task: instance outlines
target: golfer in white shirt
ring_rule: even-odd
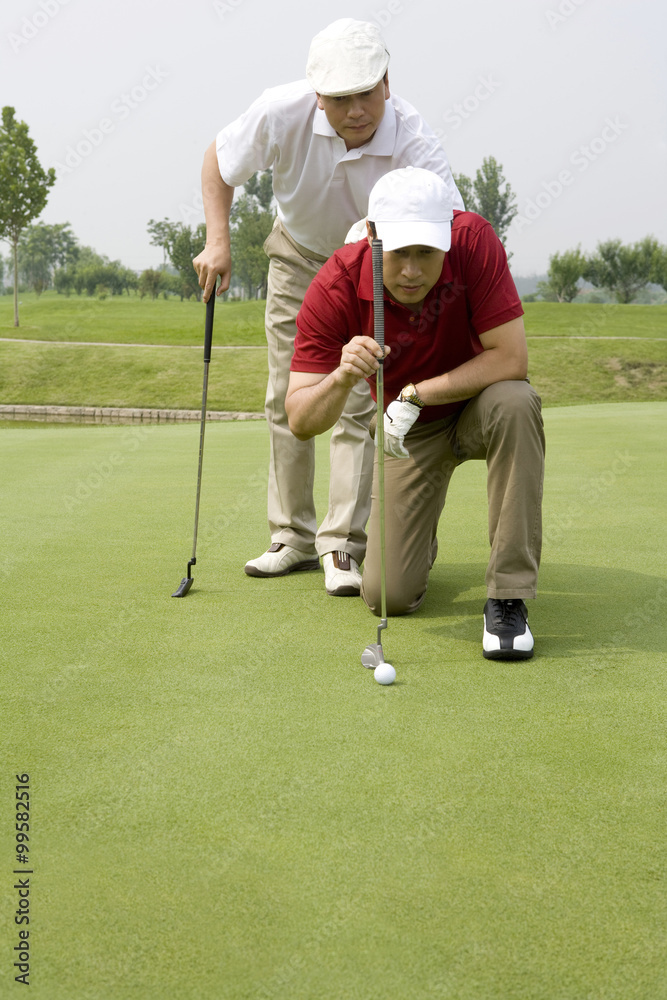
[[[257,171],[272,168],[277,217],[264,248],[270,260],[266,309],[269,376],[265,408],[270,438],[268,513],[271,547],[245,565],[246,574],[256,577],[278,577],[294,571],[318,569],[323,556],[326,591],[333,596],[359,595],[361,580],[359,566],[365,554],[374,448],[367,430],[374,408],[367,383],[363,382],[354,390],[331,436],[329,506],[319,530],[313,496],[314,442],[297,440],[290,431],[284,407],[296,329],[295,319],[310,281],[330,255],[343,244],[349,228],[367,213],[368,195],[379,177],[392,170],[412,164],[437,172],[451,189],[455,208],[463,208],[445,153],[434,133],[412,106],[389,91],[388,53],[376,26],[344,17],[327,27],[311,43],[305,80],[267,90],[238,119],[223,129],[206,152],[201,176],[208,242],[194,264],[207,301],[220,275],[218,294],[229,287],[231,267],[229,216],[235,187],[243,184]]]

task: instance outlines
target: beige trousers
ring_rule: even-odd
[[[363,381],[352,391],[342,415],[332,432],[330,443],[330,479],[328,511],[318,531],[313,494],[315,459],[314,441],[299,442],[291,433],[284,408],[296,332],[296,316],[310,282],[326,259],[295,243],[278,218],[263,247],[270,260],[266,310],[269,374],[265,406],[270,442],[268,497],[268,520],[272,542],[282,542],[305,552],[322,554],[337,550],[345,551],[360,563],[364,560],[366,544],[366,525],[369,515],[374,446],[368,432],[368,425],[375,408],[367,382]]]
[[[545,446],[540,399],[527,381],[503,381],[489,386],[452,417],[430,423],[417,423],[404,439],[411,458],[402,460],[385,455],[385,543],[387,615],[402,615],[416,610],[424,600],[429,573],[437,551],[437,529],[453,470],[466,460],[483,459],[487,465],[488,523],[491,552],[486,574],[487,597],[502,599],[535,597],[542,538],[541,515]],[[378,483],[376,463],[366,559],[363,570],[362,597],[375,614],[381,615],[380,544],[377,492]]]

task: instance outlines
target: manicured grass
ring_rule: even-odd
[[[123,297],[104,299],[70,298],[47,292],[39,298],[26,294],[21,314],[24,325],[15,330],[1,321],[11,322],[11,297],[0,297],[0,336],[58,342],[52,344],[0,342],[0,402],[7,403],[197,409],[201,397],[202,353],[182,350],[182,346],[203,347],[203,303]],[[530,303],[526,305],[526,324],[529,340],[531,378],[547,406],[609,401],[626,402],[665,399],[667,375],[667,306],[618,306]],[[210,370],[209,409],[263,412],[267,367],[265,351],[214,351]],[[232,345],[265,348],[264,302],[217,303],[213,348]],[[104,347],[103,343],[157,345],[154,349],[139,347]],[[69,341],[81,344],[94,341],[101,346],[66,346]]]
[[[0,403],[144,407],[197,409],[201,406],[203,371],[203,351],[180,348],[140,347],[125,348],[0,343]],[[213,350],[209,367],[208,410],[263,412],[267,375],[266,351],[258,349]]]
[[[13,327],[13,300],[11,296],[0,296],[0,337],[67,342],[122,343],[138,343],[197,346],[203,344],[205,308],[203,302],[185,301],[175,298],[151,300],[127,295],[101,299],[84,296],[66,297],[53,292],[46,292],[38,298],[33,292],[21,296],[18,328]],[[265,305],[264,301],[224,302],[218,300],[216,308],[215,343],[219,345],[245,345],[266,346],[263,322]]]
[[[175,298],[151,300],[128,295],[103,299],[73,296],[68,298],[51,291],[38,297],[33,293],[26,293],[21,297],[20,328],[13,328],[13,301],[11,296],[0,296],[0,337],[18,337],[27,339],[81,342],[147,343],[198,346],[203,340],[203,303],[192,301],[182,302]],[[667,305],[648,305],[524,303],[525,321],[528,335],[568,336],[667,337]],[[265,345],[263,322],[265,302],[259,301],[238,303],[218,301],[214,342],[223,345]]]
[[[663,890],[667,680],[664,668],[666,404],[559,407],[546,412],[548,449],[544,554],[539,597],[529,608],[538,651],[532,662],[491,664],[481,657],[481,614],[487,553],[484,465],[470,462],[454,474],[427,599],[417,615],[390,620],[383,644],[399,675],[395,686],[381,689],[360,665],[361,650],[375,639],[377,622],[358,599],[328,599],[320,572],[261,581],[244,576],[242,564],[265,547],[266,429],[262,423],[208,426],[195,586],[184,601],[171,599],[190,554],[198,432],[195,426],[9,428],[1,431],[3,548],[2,736],[5,821],[0,827],[3,856],[12,866],[14,774],[31,774],[31,994],[41,1000],[115,1000],[120,997],[191,1000],[359,1000],[657,998],[664,994],[666,898]],[[9,956],[19,938],[11,917],[19,898],[6,874],[4,995],[16,990]],[[321,514],[326,509],[328,441],[317,441],[316,497]]]
[[[544,406],[558,406],[597,402],[624,402],[662,400],[667,399],[667,341],[634,341],[599,339],[587,340],[557,340],[532,337],[528,339],[530,379],[540,394]]]
[[[203,370],[203,351],[178,348],[126,348],[0,343],[0,402],[69,405],[124,406],[197,409],[200,405]],[[547,407],[601,401],[625,402],[659,400],[667,396],[667,342],[653,341],[541,339],[535,336],[529,340],[530,376]],[[214,350],[209,368],[208,409],[263,412],[267,373],[266,351],[257,349]]]
[[[526,330],[529,336],[558,336],[667,338],[667,305],[578,304],[545,303],[524,303]]]

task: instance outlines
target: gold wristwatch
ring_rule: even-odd
[[[420,409],[424,407],[425,403],[418,395],[415,385],[412,383],[408,383],[401,391],[398,397],[399,401],[412,403]]]

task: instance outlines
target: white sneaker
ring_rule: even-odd
[[[247,575],[255,577],[276,577],[286,575],[292,572],[315,570],[319,569],[320,565],[318,555],[300,551],[283,543],[273,543],[268,550],[259,557],[246,563],[244,568]]]
[[[340,551],[335,551],[323,555],[323,563],[325,574],[325,585],[327,593],[331,596],[359,596],[361,584],[361,576],[357,562],[347,553]]]

